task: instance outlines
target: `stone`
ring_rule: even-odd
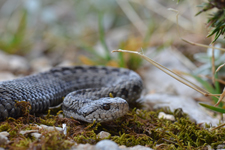
[[[66,135],[67,135],[67,128],[66,124],[62,124],[63,134]]]
[[[99,137],[101,139],[106,138],[110,136],[110,133],[104,131],[100,131],[102,132],[98,133],[97,137]]]
[[[9,135],[10,134],[6,131],[2,131],[1,133],[0,131],[0,134],[5,136],[8,137]]]
[[[37,130],[23,130],[25,131],[21,130],[23,131],[18,132],[23,135],[32,133],[37,132],[39,131]]]
[[[58,130],[59,132],[63,132],[63,128],[59,127],[49,126],[41,124],[40,126],[38,125],[36,126],[40,129],[44,129],[49,131],[53,131]]]
[[[167,119],[173,121],[175,121],[175,117],[172,115],[166,114],[163,112],[159,112],[158,118],[161,119],[159,118]]]
[[[43,136],[39,133],[31,133],[31,136],[35,137],[36,139],[40,139],[41,136]]]
[[[99,148],[101,150],[110,150],[108,149],[113,150],[120,150],[120,149],[116,143],[110,140],[103,140],[101,141],[96,144],[96,148]]]
[[[8,138],[4,135],[0,134],[0,145],[5,144],[9,142]]]
[[[128,148],[128,150],[154,150],[152,149],[151,148],[139,145],[136,145],[136,146]]]
[[[78,144],[80,145],[76,145],[72,146],[70,150],[101,150],[97,148],[93,145],[87,144]]]

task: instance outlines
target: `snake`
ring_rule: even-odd
[[[98,122],[103,122],[110,121],[125,115],[129,109],[129,103],[133,102],[140,98],[143,87],[143,83],[141,77],[135,72],[131,70],[123,68],[119,68],[100,66],[74,66],[70,67],[54,67],[48,71],[43,72],[11,80],[0,82],[0,120],[2,121],[9,117],[17,118],[22,116],[22,109],[15,104],[18,102],[25,101],[29,103],[31,107],[28,112],[35,114],[41,113],[56,105],[62,104],[63,114],[67,117],[91,123],[95,121]]]

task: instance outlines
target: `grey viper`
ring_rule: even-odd
[[[0,120],[4,120],[8,117],[18,117],[22,115],[19,107],[16,107],[16,101],[25,101],[29,102],[31,106],[30,113],[37,113],[45,111],[49,109],[49,107],[55,106],[61,103],[64,96],[62,107],[65,116],[87,122],[91,122],[95,121],[100,122],[109,121],[122,116],[127,113],[129,107],[128,103],[136,101],[140,97],[143,86],[142,80],[138,74],[128,69],[99,66],[75,66],[73,67],[57,67],[45,72],[40,73],[16,79],[7,81],[0,82]]]

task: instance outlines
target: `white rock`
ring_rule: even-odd
[[[100,150],[94,146],[95,145],[85,144],[81,144],[73,146],[72,146],[70,150]]]
[[[55,129],[61,132],[63,132],[63,128],[59,127],[54,127]]]
[[[49,131],[53,131],[57,130],[61,132],[63,132],[63,128],[59,127],[48,126],[46,125],[41,124],[39,127],[37,124],[37,126],[40,130],[42,128]]]
[[[110,150],[108,149],[113,150],[120,150],[120,149],[116,143],[110,140],[103,140],[101,141],[96,144],[96,148],[100,149],[101,150]]]
[[[28,64],[29,64],[23,57],[15,55],[8,55],[2,51],[0,51],[0,70],[5,70],[16,71],[23,72],[28,70],[29,68]]]
[[[122,150],[128,150],[128,149],[125,145],[121,145],[118,147]]]
[[[10,134],[6,131],[2,131],[4,132],[0,132],[0,134],[5,136],[8,137],[9,135]]]
[[[161,118],[171,120],[171,121],[175,121],[175,117],[173,115],[167,114],[163,112],[159,112],[158,118],[160,119]]]
[[[100,132],[100,134],[99,132],[97,136],[102,139],[105,138],[109,137],[110,135],[110,133],[103,131]]]
[[[181,96],[176,96],[165,94],[149,94],[147,95],[146,95],[143,102],[144,102],[144,106],[151,105],[156,109],[159,108],[165,107],[169,107],[171,111],[173,111],[178,108],[182,108],[183,112],[185,112],[186,113],[198,123],[212,123],[212,125],[216,126],[219,122],[219,120],[212,117],[208,115],[206,111],[204,111],[203,107],[202,107],[196,103],[196,101],[189,97]]]
[[[36,137],[34,138],[39,139],[42,135],[39,133],[31,133],[31,136]]]
[[[128,150],[154,150],[152,149],[151,148],[139,145],[136,145],[136,146],[128,148]]]
[[[19,132],[19,133],[23,135],[32,133],[37,132],[39,131],[37,130],[23,130]]]
[[[127,147],[124,145],[122,145],[118,147],[122,150],[154,150],[152,149],[151,148],[139,145],[137,145],[133,147]]]
[[[0,134],[0,145],[5,144],[9,142],[8,138],[4,135]]]
[[[67,135],[67,128],[66,124],[62,124],[63,134],[66,135]]]
[[[46,125],[41,124],[39,127],[40,128],[47,129],[49,127]]]
[[[46,130],[51,131],[52,131],[59,130],[57,131],[63,132],[63,129],[59,127],[56,127],[50,126],[46,128]]]

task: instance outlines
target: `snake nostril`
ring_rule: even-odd
[[[104,111],[105,110],[109,110],[110,108],[110,104],[108,103],[104,103],[103,106]]]

